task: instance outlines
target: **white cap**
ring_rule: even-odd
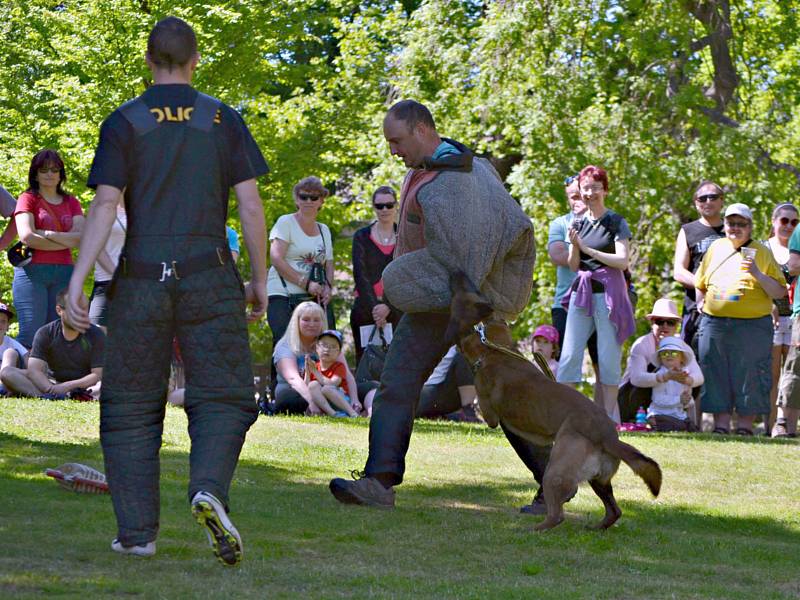
[[[728,206],[725,211],[724,216],[726,218],[732,215],[740,216],[752,222],[752,213],[749,207],[742,203],[735,203]]]

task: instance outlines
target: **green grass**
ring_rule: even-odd
[[[516,508],[532,498],[532,480],[499,432],[480,426],[434,422],[417,422],[408,457],[406,482],[398,488],[397,509],[390,511],[338,505],[326,490],[329,479],[364,465],[368,430],[366,421],[261,417],[250,432],[231,491],[232,517],[244,538],[246,556],[240,568],[226,569],[214,560],[202,530],[191,520],[186,495],[188,472],[186,418],[180,409],[168,408],[162,453],[161,522],[157,557],[148,559],[119,556],[108,549],[116,528],[109,497],[67,493],[43,474],[45,468],[73,461],[103,468],[97,433],[98,405],[30,400],[3,400],[0,406],[0,598],[141,596],[148,598],[243,597],[298,598],[365,597],[416,598],[797,598],[800,594],[800,488],[797,476],[799,443],[729,437],[640,434],[624,437],[661,464],[665,474],[662,494],[656,501],[626,466],[621,467],[614,486],[624,516],[607,532],[588,531],[585,526],[602,518],[602,505],[586,485],[569,504],[566,522],[553,531],[537,535],[531,528],[540,519],[519,514]]]

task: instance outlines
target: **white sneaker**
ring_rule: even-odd
[[[116,537],[112,542],[111,547],[113,551],[123,554],[145,557],[149,557],[155,555],[156,551],[156,545],[155,540],[144,545],[123,546]]]
[[[200,491],[194,495],[191,505],[192,514],[197,522],[205,528],[208,540],[216,556],[223,565],[230,566],[236,565],[242,560],[243,548],[241,537],[227,515],[225,508],[217,498],[208,492]]]

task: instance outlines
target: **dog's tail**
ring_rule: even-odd
[[[604,443],[603,446],[605,451],[625,462],[647,485],[653,496],[658,496],[662,482],[662,473],[660,467],[657,462],[638,451],[635,447],[622,441],[617,438]]]

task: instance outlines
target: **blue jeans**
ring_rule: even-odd
[[[22,268],[14,268],[14,277],[12,285],[13,298],[19,324],[18,342],[30,349],[36,331],[45,324],[58,319],[56,311],[56,297],[59,291],[67,289],[74,265],[52,264],[30,264]]]
[[[611,323],[604,293],[594,293],[592,297],[593,310],[590,316],[585,310],[574,306],[574,293],[570,299],[562,350],[556,380],[563,383],[577,383],[582,381],[582,366],[584,353],[589,339],[593,332],[597,331],[597,351],[599,362],[599,382],[604,385],[618,385],[621,378],[621,364],[622,346],[618,344],[616,327]]]
[[[770,413],[769,396],[772,383],[771,370],[771,359],[773,329],[771,315],[751,319],[715,317],[703,314],[696,338],[698,347],[698,362],[706,380],[700,395],[702,411],[715,414],[736,412],[739,416],[747,416]]]

